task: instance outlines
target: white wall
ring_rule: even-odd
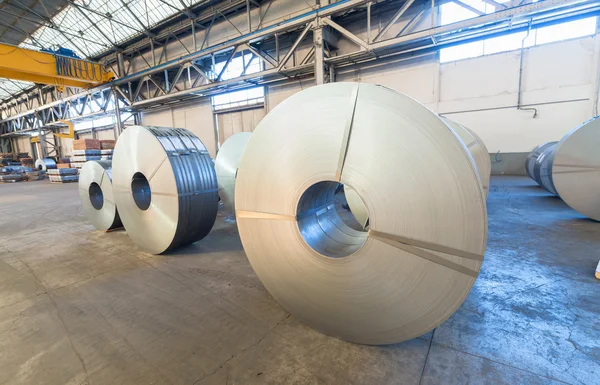
[[[423,59],[383,64],[344,71],[338,74],[337,81],[347,81],[377,83],[407,94],[431,109],[474,130],[482,137],[491,153],[527,152],[537,145],[549,141],[558,140],[566,133],[595,114],[594,105],[596,100],[599,46],[600,37],[587,37],[537,46],[525,50],[522,85],[522,102],[525,108],[537,108],[537,116],[533,118],[534,110],[517,110],[520,51],[512,51],[453,62],[439,64],[435,55]],[[305,81],[269,87],[267,95],[267,105],[269,110],[296,92],[313,84],[309,81]]]

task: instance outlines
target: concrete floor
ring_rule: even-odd
[[[59,185],[37,182],[0,185],[0,384],[238,384],[271,383],[298,384],[481,384],[600,384],[600,282],[592,276],[600,256],[600,224],[583,218],[524,177],[494,177],[489,200],[489,244],[481,274],[466,302],[446,323],[422,337],[397,345],[378,347],[354,345],[317,333],[290,316],[270,297],[252,271],[242,249],[233,220],[220,215],[216,226],[205,240],[166,256],[152,256],[139,252],[123,231],[108,233],[95,231],[82,215],[76,185]]]

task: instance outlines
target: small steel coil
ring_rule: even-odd
[[[122,225],[114,200],[112,181],[112,165],[110,161],[87,161],[80,170],[79,181],[79,190],[82,206],[85,214],[90,222],[99,230],[106,231],[121,227]]]
[[[113,183],[116,203],[124,226],[132,240],[142,249],[153,254],[159,254],[202,239],[209,233],[215,221],[218,208],[218,185],[213,162],[207,150],[198,137],[186,129],[137,126],[133,126],[124,131],[119,138],[115,147],[113,157]]]
[[[45,171],[49,169],[54,169],[58,168],[56,163],[53,159],[49,158],[43,158],[45,159],[40,159],[36,160],[35,164],[35,168],[39,171]]]

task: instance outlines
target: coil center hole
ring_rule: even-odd
[[[89,195],[89,197],[92,207],[96,209],[97,210],[101,210],[103,206],[104,200],[103,193],[101,188],[96,182],[92,182],[89,187],[88,191]]]
[[[354,253],[363,246],[367,238],[367,233],[351,212],[345,197],[343,184],[331,181],[323,181],[310,186],[302,195],[297,206],[296,220],[301,236],[310,247],[322,255],[332,258],[340,258],[348,256]]]
[[[146,178],[144,174],[140,172],[136,172],[132,177],[131,188],[134,201],[139,209],[145,211],[150,207],[151,201],[151,191],[148,179]]]

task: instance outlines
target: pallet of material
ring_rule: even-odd
[[[115,140],[101,140],[101,149],[103,150],[110,149],[114,149],[115,145]]]
[[[62,168],[58,169],[51,169],[47,170],[47,173],[51,176],[58,176],[77,175],[78,173],[78,169],[76,168]]]
[[[4,175],[0,175],[0,182],[5,183],[12,183],[19,182],[23,180],[23,176],[20,174],[6,174]]]
[[[73,149],[76,150],[92,150],[90,149],[100,150],[101,148],[101,142],[100,140],[92,139],[82,139],[78,140],[74,140],[73,143]]]
[[[71,165],[72,168],[81,169],[85,163],[86,162],[72,162]]]
[[[41,171],[35,171],[31,172],[27,172],[26,175],[27,181],[33,181],[42,180],[46,178],[46,176],[45,172]]]
[[[50,182],[53,183],[67,183],[78,182],[79,178],[79,175],[49,175]]]
[[[32,158],[31,157],[27,157],[25,158],[21,158],[20,160],[20,164],[24,166],[33,166],[34,162]]]
[[[102,156],[98,155],[93,155],[95,156],[89,155],[84,155],[82,156],[72,156],[71,158],[71,162],[84,162],[94,160],[100,160]]]
[[[66,168],[71,168],[71,167],[70,163],[58,163],[57,166],[57,168],[61,169]]]
[[[84,150],[73,150],[73,156],[87,156],[85,155],[97,156],[101,155],[105,150],[91,149],[86,149]],[[109,150],[107,151],[111,151],[113,150]]]

